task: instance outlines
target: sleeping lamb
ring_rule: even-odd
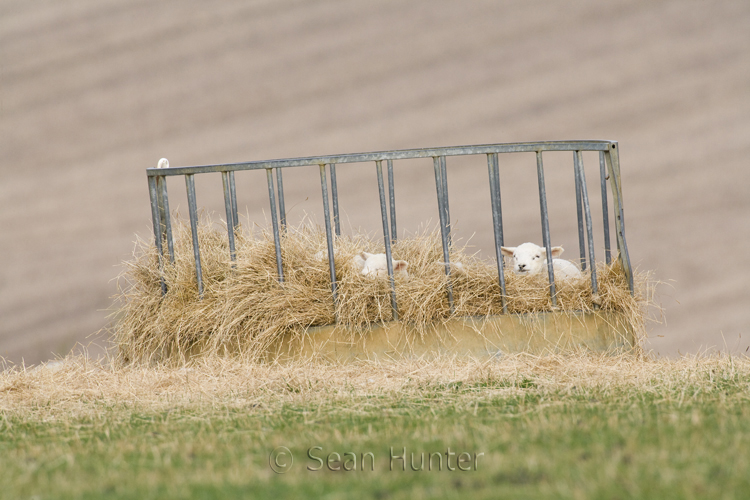
[[[382,277],[387,276],[387,261],[385,253],[373,254],[362,251],[354,256],[351,261],[353,266],[364,276],[371,276]],[[402,275],[403,276],[408,276],[408,262],[401,260],[392,259],[394,276]],[[327,250],[321,250],[314,255],[314,259],[321,261],[327,259]]]
[[[362,275],[369,276],[387,276],[387,261],[385,253],[375,254],[371,254],[363,251],[359,254],[355,255],[353,259],[354,264],[360,269]],[[392,260],[393,270],[394,276],[402,275],[408,276],[407,267],[408,269],[408,262],[401,260]]]

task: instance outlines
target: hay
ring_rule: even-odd
[[[744,399],[750,390],[750,358],[743,356],[707,355],[687,356],[676,359],[604,355],[597,353],[552,354],[543,356],[519,353],[489,360],[449,357],[392,360],[386,363],[369,359],[342,365],[327,363],[256,363],[234,358],[207,356],[196,358],[190,367],[132,364],[124,366],[93,360],[84,356],[69,356],[50,364],[32,368],[13,366],[0,370],[0,414],[47,422],[87,416],[100,418],[113,410],[161,412],[176,408],[194,408],[200,414],[218,406],[274,413],[291,404],[324,405],[332,411],[350,412],[386,397],[412,397],[440,401],[440,396],[461,384],[474,389],[465,393],[467,398],[511,397],[526,394],[536,394],[549,398],[570,397],[572,402],[580,402],[581,395],[592,393],[599,399],[607,395],[641,401],[645,397],[662,404],[672,401],[682,403],[719,390],[723,399],[728,386],[737,387],[737,396]]]
[[[374,324],[393,320],[389,278],[364,277],[350,264],[353,256],[360,251],[383,252],[382,243],[376,243],[361,234],[336,238],[337,305],[334,310],[327,260],[316,260],[313,255],[326,248],[325,232],[308,225],[288,229],[281,242],[285,281],[278,283],[273,236],[263,231],[256,237],[240,228],[236,236],[236,262],[231,263],[226,232],[204,216],[198,226],[204,287],[203,299],[198,295],[189,224],[178,218],[174,228],[175,263],[166,265],[162,276],[155,246],[139,239],[131,260],[120,277],[114,331],[116,345],[122,362],[184,361],[196,353],[259,359],[273,342],[285,333],[303,334],[309,327],[337,323],[346,325],[355,337]],[[459,316],[483,316],[503,313],[496,264],[483,261],[457,244],[451,248],[450,262],[462,262],[465,273],[455,273],[451,280],[455,307],[452,314],[447,299],[448,280],[442,262],[442,249],[437,232],[426,232],[396,241],[392,249],[394,258],[409,261],[409,276],[395,278],[400,321],[409,323],[419,335],[429,335],[431,325]],[[602,310],[623,312],[629,327],[639,341],[645,334],[645,306],[652,302],[654,286],[647,273],[636,273],[637,293],[632,297],[619,262],[615,259],[610,267],[602,263],[597,266],[599,295],[592,298],[589,272],[578,279],[557,284],[558,310],[593,312],[596,303]],[[521,277],[506,272],[507,305],[509,313],[533,313],[553,310],[545,276]],[[168,292],[162,296],[160,279],[163,275]]]

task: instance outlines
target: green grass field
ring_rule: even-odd
[[[455,498],[747,498],[750,493],[750,362],[745,358],[704,358],[658,361],[606,356],[517,356],[489,362],[448,360],[396,362],[388,364],[268,366],[218,360],[188,369],[142,368],[109,369],[81,359],[67,360],[57,369],[7,370],[0,375],[0,489],[1,498]]]

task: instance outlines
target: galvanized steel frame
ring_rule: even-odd
[[[551,301],[556,306],[556,292],[552,259],[543,162],[543,153],[550,151],[569,151],[574,153],[573,170],[575,183],[581,268],[591,270],[592,291],[595,297],[598,290],[595,261],[593,227],[582,156],[583,151],[599,151],[599,157],[605,256],[607,264],[611,262],[610,236],[607,181],[611,189],[615,212],[616,239],[618,254],[633,294],[633,276],[626,242],[619,159],[619,150],[617,141],[550,141],[416,149],[298,158],[186,167],[148,168],[147,172],[153,224],[160,269],[165,265],[165,242],[170,262],[174,263],[174,250],[168,200],[166,176],[185,176],[198,292],[203,297],[203,285],[197,224],[198,219],[194,174],[220,172],[222,176],[230,255],[233,262],[236,258],[235,233],[238,225],[235,171],[266,169],[279,283],[284,281],[283,258],[281,250],[281,239],[287,225],[282,174],[284,168],[319,166],[332,297],[335,305],[337,301],[337,287],[334,257],[334,238],[341,235],[336,170],[336,164],[375,162],[384,242],[391,293],[391,300],[394,319],[399,319],[391,248],[397,237],[395,190],[393,161],[433,157],[438,210],[445,271],[448,277],[446,293],[450,309],[454,310],[450,265],[451,229],[446,156],[487,155],[490,198],[492,210],[494,237],[503,312],[507,313],[504,267],[500,248],[504,244],[498,155],[504,153],[535,153],[536,159],[543,244],[546,250]],[[382,168],[382,161],[386,161],[388,193],[386,197]],[[162,274],[161,283],[162,292],[167,294],[167,286]],[[330,177],[330,204],[326,167]]]

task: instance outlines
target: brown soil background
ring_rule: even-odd
[[[743,354],[750,345],[750,161],[750,3],[743,1],[482,2],[414,1],[194,1],[80,0],[73,2],[3,0],[0,13],[0,355],[13,362],[31,363],[68,352],[76,343],[106,343],[105,328],[121,262],[130,258],[136,233],[148,239],[151,229],[145,169],[165,156],[175,166],[404,148],[537,140],[614,139],[620,142],[627,238],[633,263],[667,282],[659,294],[668,322],[651,326],[647,348],[666,355],[716,349]],[[452,214],[457,234],[487,256],[493,256],[486,165],[482,157],[448,163]],[[506,242],[541,241],[533,154],[500,158]],[[412,166],[396,163],[399,229],[413,231],[437,217],[431,161]],[[577,254],[571,156],[545,155],[553,243],[566,245],[569,259]],[[338,172],[345,226],[380,235],[374,166],[341,166]],[[320,222],[320,192],[316,168],[298,170],[285,176],[290,221],[299,221],[307,213]],[[238,174],[239,205],[250,221],[264,227],[268,204],[264,173]],[[198,177],[198,204],[221,215],[221,177]],[[176,177],[169,182],[172,207],[185,210],[184,182]],[[590,195],[597,201],[597,157],[585,156]]]

